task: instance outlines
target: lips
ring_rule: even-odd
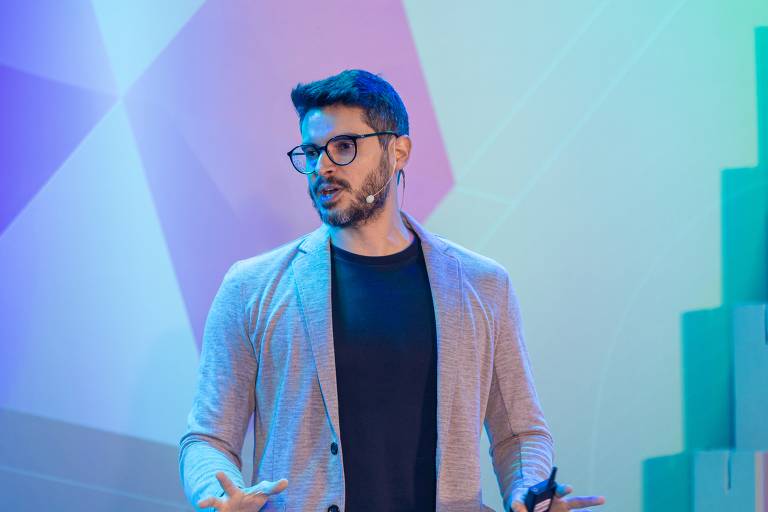
[[[339,194],[344,188],[333,185],[323,185],[318,191],[317,197],[320,203],[324,205],[330,205],[334,203]]]
[[[335,186],[325,186],[320,189],[320,194],[323,195],[331,195],[337,191],[341,189],[340,188]]]
[[[320,187],[318,191],[318,195],[322,198],[330,198],[338,192],[342,190],[342,187],[327,184]]]

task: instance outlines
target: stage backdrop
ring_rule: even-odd
[[[723,289],[721,171],[728,166],[766,166],[766,129],[758,145],[754,28],[768,23],[768,2],[761,0],[551,0],[542,2],[348,1],[17,1],[0,2],[0,492],[7,507],[20,510],[187,510],[178,480],[177,447],[191,403],[203,325],[213,296],[229,264],[294,239],[319,223],[306,195],[306,180],[292,169],[284,153],[300,139],[289,96],[292,87],[352,67],[382,74],[400,92],[410,114],[413,147],[404,206],[432,230],[500,262],[508,269],[521,303],[525,333],[540,397],[555,438],[559,478],[585,494],[605,494],[608,511],[643,511],[643,461],[684,450],[681,316],[685,311],[712,308],[729,301]],[[483,437],[484,501],[497,510],[503,508]]]

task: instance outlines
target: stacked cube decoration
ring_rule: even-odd
[[[768,307],[764,304],[738,306],[734,311],[734,322],[733,326],[734,342],[734,374],[735,444],[737,448],[747,450],[768,450]]]
[[[723,305],[719,308],[683,313],[682,320],[684,449],[682,453],[645,460],[644,469],[644,511],[726,512],[768,512],[768,26],[756,30],[758,137],[758,165],[753,168],[727,169],[722,174]]]
[[[731,307],[733,388],[732,404],[733,408],[732,431],[735,443],[727,449],[697,451],[693,453],[693,512],[727,511],[750,511],[768,512],[768,486],[765,481],[768,475],[768,307],[765,303],[735,305]]]
[[[695,452],[693,456],[694,479],[693,483],[694,495],[694,511],[746,512],[757,511],[762,512],[768,510],[766,499],[766,470],[768,470],[768,452],[741,450],[706,451]]]

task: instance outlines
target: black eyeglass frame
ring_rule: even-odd
[[[365,134],[343,134],[335,136],[328,140],[324,146],[317,146],[313,144],[305,144],[299,145],[291,149],[287,154],[292,165],[297,172],[306,175],[316,172],[314,169],[310,171],[303,171],[298,168],[294,162],[292,156],[296,150],[303,150],[302,146],[312,146],[318,150],[318,160],[321,153],[325,152],[328,157],[335,165],[344,166],[351,164],[355,160],[357,153],[357,140],[374,136],[385,135],[394,135],[396,138],[402,136],[398,133],[393,131],[381,131]],[[347,139],[352,140],[354,147],[354,153],[349,162],[343,164],[335,161],[327,150],[328,145],[339,139]],[[295,154],[300,155],[306,154],[302,152]]]

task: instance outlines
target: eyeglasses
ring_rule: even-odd
[[[339,135],[329,139],[326,145],[319,147],[313,144],[304,144],[297,146],[287,153],[293,166],[299,173],[306,174],[310,174],[314,173],[318,161],[322,152],[325,151],[331,161],[335,164],[341,166],[348,165],[355,159],[357,152],[357,140],[369,137],[381,135],[392,135],[399,137],[398,133],[391,131],[383,131],[360,135]]]

